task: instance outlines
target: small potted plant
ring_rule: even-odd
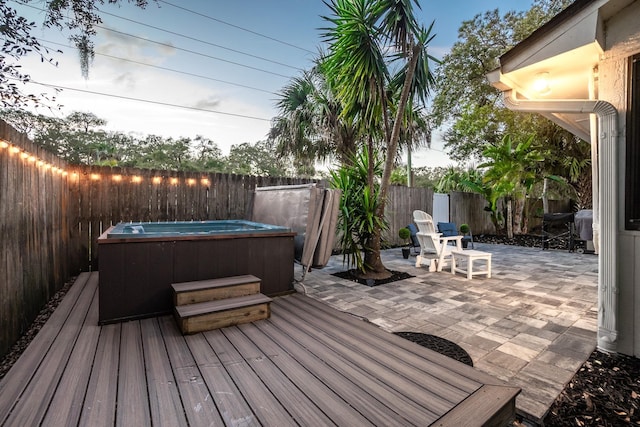
[[[405,242],[405,246],[402,249],[403,258],[408,260],[410,253],[410,249],[408,246],[408,241],[411,235],[411,233],[409,229],[405,227],[398,229],[398,234],[399,238],[403,240]]]
[[[462,240],[462,247],[467,249],[468,245],[468,244],[471,239],[471,237],[467,235],[470,233],[470,228],[468,224],[461,224],[459,229],[460,233],[464,236]]]

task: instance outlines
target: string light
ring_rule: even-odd
[[[19,154],[20,158],[32,164],[39,168],[42,168],[47,171],[50,170],[54,173],[65,176],[68,174],[64,169],[49,163],[37,157],[33,154],[23,149],[18,146],[11,144],[5,140],[0,139],[0,149],[8,149],[9,155]]]
[[[0,139],[0,149],[8,149],[10,155],[19,154],[20,158],[34,164],[38,167],[66,177],[69,173],[62,168],[53,165],[18,147],[4,140]],[[119,174],[111,175],[112,182],[123,182],[123,176]],[[131,183],[142,183],[143,177],[135,175],[131,177]],[[164,178],[161,176],[154,176],[151,179],[154,184],[161,184]],[[97,181],[101,179],[100,173],[91,173],[89,176],[92,181]],[[212,183],[208,178],[204,177],[200,179],[201,186],[208,186]],[[178,185],[180,181],[178,177],[172,177],[167,180],[172,185]],[[193,187],[199,181],[196,179],[190,178],[186,180],[186,184]],[[71,177],[76,180],[80,179],[78,171],[72,171]]]

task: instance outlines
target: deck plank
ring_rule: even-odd
[[[419,386],[438,391],[439,395],[453,403],[458,402],[480,387],[481,383],[433,366],[428,359],[416,357],[407,357],[405,352],[399,351],[389,339],[394,335],[386,333],[380,335],[378,339],[371,340],[370,328],[363,328],[358,323],[366,323],[361,321],[355,322],[346,322],[346,319],[338,317],[335,312],[325,311],[320,310],[320,314],[313,317],[313,324],[317,327],[325,328],[335,339],[343,341],[347,345],[386,365],[405,378],[415,380],[419,373]],[[312,307],[309,298],[288,298],[281,301],[290,303],[297,308],[293,312],[299,315],[309,311]],[[460,363],[448,357],[448,366]],[[358,343],[356,347],[353,343]]]
[[[0,381],[0,424],[4,423],[12,408],[30,382],[32,376],[37,370],[61,330],[77,301],[90,277],[90,273],[81,273],[68,291],[65,297],[54,312],[11,369]]]
[[[518,389],[512,387],[489,385],[485,385],[456,407],[439,419],[435,426],[440,427],[455,427],[468,424],[471,419],[476,425],[501,427],[509,424],[512,420],[510,414],[515,413],[515,398],[518,393]]]
[[[86,361],[94,359],[101,329],[98,325],[98,303],[97,292],[95,292],[85,321],[57,389],[66,392],[57,392],[54,396],[42,424],[48,426],[61,426],[74,425],[79,422],[91,370],[91,364]]]
[[[121,324],[102,325],[95,357],[87,387],[79,425],[84,426],[113,426],[115,422],[120,346]]]
[[[204,332],[203,334],[218,357],[222,365],[233,378],[237,386],[260,421],[263,425],[294,426],[298,425],[283,406],[283,402],[279,402],[246,362],[220,330]]]
[[[384,419],[376,419],[373,423],[363,416],[361,412],[369,412],[371,408],[366,408],[360,404],[361,398],[354,402],[349,402],[340,396],[355,395],[358,391],[351,382],[338,375],[333,371],[323,366],[319,369],[320,362],[298,345],[294,352],[286,349],[282,342],[289,339],[276,328],[266,322],[259,322],[255,324],[242,325],[237,328],[244,333],[250,341],[255,343],[275,365],[279,367],[287,377],[297,384],[301,391],[314,400],[316,405],[337,425],[360,426],[387,425],[394,421],[383,412]],[[327,381],[323,380],[322,375],[317,375],[320,370],[324,371],[325,375],[332,378]]]
[[[169,359],[171,363],[176,382],[185,410],[188,422],[191,427],[204,427],[214,425],[223,425],[224,423],[217,409],[215,402],[189,349],[172,316],[163,316],[158,319],[161,327]]]
[[[285,371],[281,371],[264,352],[253,343],[237,328],[227,328],[221,331],[232,344],[240,355],[275,397],[287,410],[295,420],[305,420],[304,424],[319,427],[333,425],[331,419],[321,410],[317,406],[314,401],[301,391],[296,384],[288,376]],[[281,365],[288,371],[289,366]]]
[[[187,421],[171,366],[158,322],[156,318],[140,320],[146,371],[148,394],[152,423],[155,426],[165,426],[170,427],[187,425]]]
[[[324,323],[325,319],[320,315],[309,316],[306,312],[294,306],[294,304],[288,304],[286,313],[281,313],[282,318],[312,333],[314,329],[322,330],[323,334],[316,334],[321,343],[333,352],[343,357],[355,365],[376,376],[389,390],[394,390],[399,399],[404,399],[415,402],[416,406],[415,416],[427,418],[432,422],[448,411],[467,396],[463,393],[459,393],[458,399],[451,402],[449,398],[456,392],[455,388],[442,381],[436,381],[421,374],[418,378],[423,384],[416,383],[416,375],[406,377],[398,373],[401,361],[388,357],[384,351],[378,351],[370,346],[368,342],[361,342],[349,335],[328,327]],[[279,304],[287,304],[292,299],[283,298]],[[480,387],[479,383],[476,388]]]
[[[72,350],[80,332],[92,300],[97,289],[97,277],[91,277],[83,288],[73,309],[62,326],[59,332],[35,372],[26,373],[31,379],[22,395],[28,397],[28,404],[19,405],[6,419],[6,425],[24,426],[39,425],[48,408],[48,404],[55,394],[58,383],[63,373]]]
[[[387,342],[391,343],[390,349],[398,349],[399,355],[404,359],[410,360],[426,372],[436,371],[443,379],[453,375],[466,378],[476,383],[503,385],[500,381],[489,375],[462,363],[453,363],[451,358],[442,354],[421,346],[403,338],[387,332],[375,325],[365,322],[359,322],[358,326],[363,332],[362,337],[370,342]],[[353,320],[353,316],[334,309],[326,304],[312,298],[301,298],[302,301],[311,306],[310,310],[324,312],[330,316],[348,323],[348,318]]]
[[[139,321],[124,322],[121,328],[120,361],[118,380],[116,423],[121,426],[146,426],[151,424],[147,385],[145,371],[144,354],[142,344],[140,325]]]
[[[221,415],[226,425],[230,426],[239,425],[252,427],[261,425],[253,411],[236,385],[234,380],[224,367],[211,347],[205,338],[203,334],[196,334],[185,337],[185,340],[197,364],[202,377],[212,393],[212,398],[218,408]]]
[[[354,361],[336,353],[330,347],[326,347],[318,337],[319,333],[312,328],[301,324],[295,324],[283,317],[283,311],[280,309],[279,316],[270,318],[272,323],[289,336],[289,340],[298,343],[303,346],[323,363],[321,369],[333,369],[340,375],[352,382],[354,387],[353,398],[357,399],[362,398],[376,408],[380,408],[396,421],[386,425],[424,425],[434,421],[436,417],[432,412],[425,410],[414,402],[406,399],[394,389],[390,387],[378,377],[375,367],[371,367],[372,371],[368,371]],[[379,415],[375,409],[370,413],[363,414],[371,419]]]

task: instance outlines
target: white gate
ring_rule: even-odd
[[[449,195],[440,193],[434,193],[433,200],[433,217],[434,225],[437,226],[438,222],[449,222]]]

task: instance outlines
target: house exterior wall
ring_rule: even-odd
[[[640,232],[624,230],[625,170],[626,119],[628,102],[629,58],[640,52],[640,27],[636,24],[640,15],[640,2],[634,2],[605,22],[605,34],[606,46],[599,68],[598,98],[610,102],[618,111],[618,161],[617,165],[619,189],[618,200],[618,312],[618,352],[625,354],[640,357]]]

